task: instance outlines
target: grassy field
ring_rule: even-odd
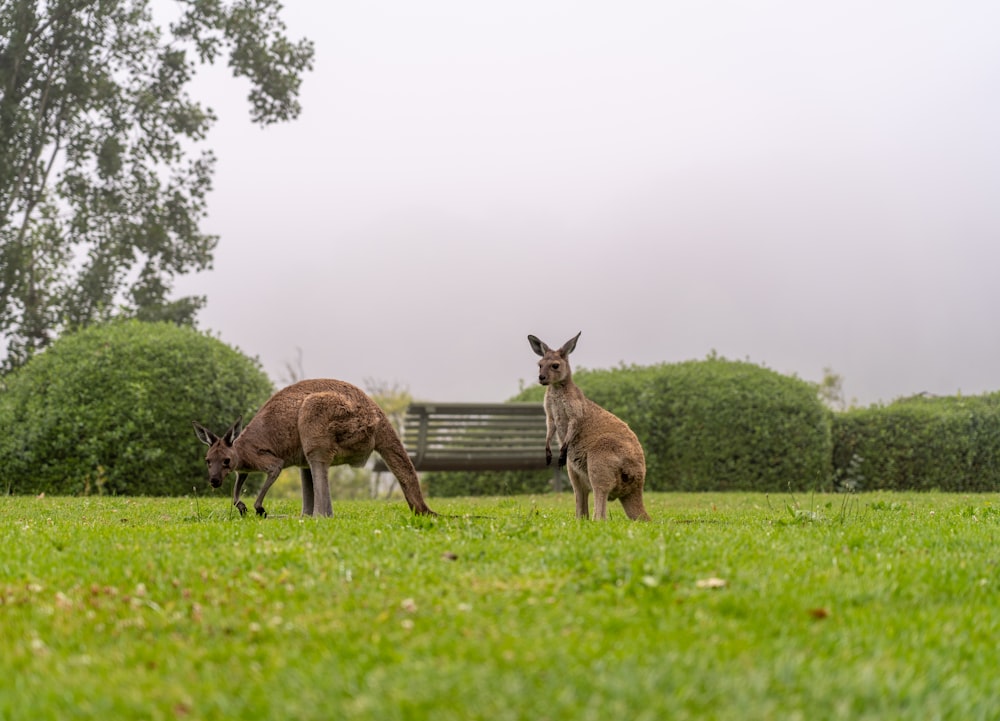
[[[332,520],[300,519],[295,500],[275,501],[268,519],[234,516],[222,495],[205,499],[0,497],[0,719],[11,719],[548,719],[996,719],[1000,713],[999,499],[994,495],[894,494],[781,497],[746,494],[650,494],[646,502],[654,523],[630,524],[617,505],[607,525],[574,521],[571,496],[491,499],[430,499],[433,508],[452,517],[413,518],[402,502],[339,502]]]

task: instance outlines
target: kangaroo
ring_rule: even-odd
[[[620,500],[628,517],[633,520],[651,520],[643,505],[643,489],[645,477],[645,460],[641,444],[628,425],[611,413],[587,398],[573,381],[568,356],[575,349],[580,333],[555,351],[532,334],[527,337],[531,347],[539,357],[539,383],[546,387],[544,404],[546,413],[547,429],[545,449],[547,465],[552,461],[552,438],[557,435],[560,443],[558,465],[566,467],[574,491],[577,519],[589,519],[589,494],[592,489],[595,497],[594,520],[607,520],[607,500]]]
[[[410,509],[416,514],[437,515],[425,504],[413,464],[386,415],[360,388],[339,380],[313,379],[298,382],[279,391],[270,398],[246,427],[242,429],[242,416],[219,437],[197,422],[193,423],[198,439],[209,446],[206,458],[210,484],[217,489],[229,473],[237,473],[233,491],[233,503],[243,516],[247,508],[239,497],[249,472],[265,472],[266,479],[253,505],[258,515],[267,516],[262,501],[284,467],[299,466],[302,480],[302,515],[332,516],[332,507],[328,478],[328,466],[343,464],[362,466],[373,451],[378,452],[398,480]]]

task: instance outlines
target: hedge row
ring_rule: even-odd
[[[830,482],[832,457],[830,415],[817,397],[815,386],[747,362],[731,361],[715,357],[700,361],[575,372],[574,380],[590,398],[628,422],[646,450],[647,490],[741,490],[778,491],[819,489]],[[527,473],[427,473],[424,479],[433,495],[463,495],[476,492],[493,493],[541,492],[551,487],[551,472]],[[544,388],[532,386],[512,400],[542,400]]]
[[[575,379],[590,397],[630,423],[647,451],[647,489],[689,491],[716,490],[937,490],[953,492],[991,492],[1000,488],[1000,392],[973,397],[907,398],[889,404],[835,413],[825,411],[816,399],[814,386],[746,363],[711,359],[672,365],[602,371],[578,371]],[[542,493],[552,488],[552,473],[534,472],[425,474],[433,495]],[[515,400],[541,400],[544,390],[532,387]]]
[[[129,321],[94,327],[63,337],[16,372],[4,378],[0,395],[0,493],[175,495],[190,493],[193,487],[205,488],[204,447],[196,440],[191,423],[195,419],[221,432],[241,414],[248,416],[267,399],[273,387],[257,362],[218,340],[194,330],[163,323],[152,324]]]
[[[575,379],[589,397],[629,423],[645,447],[648,489],[666,491],[746,490],[768,492],[822,490],[896,490],[993,491],[1000,487],[1000,393],[973,397],[911,398],[884,405],[832,414],[818,401],[815,385],[748,363],[712,357],[701,361],[576,372]],[[69,494],[104,493],[147,495],[184,494],[204,485],[203,451],[194,438],[189,421],[196,419],[222,431],[239,413],[248,418],[273,390],[258,362],[212,337],[188,328],[131,321],[91,328],[65,337],[0,383],[0,492]],[[552,471],[513,473],[426,473],[423,478],[433,495],[544,493],[552,487]],[[541,401],[545,389],[533,385],[511,400]]]
[[[834,478],[837,485],[850,489],[974,491],[995,491],[1000,485],[1000,394],[995,393],[976,397],[909,398],[884,406],[876,406],[836,414],[832,421]]]

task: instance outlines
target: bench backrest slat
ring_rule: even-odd
[[[402,438],[417,470],[520,470],[545,468],[544,449],[546,426],[544,409],[541,403],[512,403],[492,404],[470,403],[414,403],[408,408],[404,421]],[[376,465],[376,470],[385,470],[380,460]]]

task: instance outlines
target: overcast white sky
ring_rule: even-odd
[[[178,293],[208,295],[200,325],[259,359],[279,386],[300,347],[307,376],[399,382],[421,400],[504,401],[534,379],[536,359],[525,338],[531,332],[554,346],[583,330],[574,361],[591,369],[702,358],[713,351],[817,382],[828,365],[844,377],[846,393],[864,404],[919,392],[970,394],[1000,389],[1000,41],[1000,4],[993,0],[683,1],[430,0],[285,0],[289,35],[315,40],[316,68],[303,81],[303,116],[293,123],[262,129],[250,124],[244,86],[223,68],[204,75],[196,91],[221,117],[209,141],[219,159],[206,230],[221,235],[213,271],[180,280]]]

